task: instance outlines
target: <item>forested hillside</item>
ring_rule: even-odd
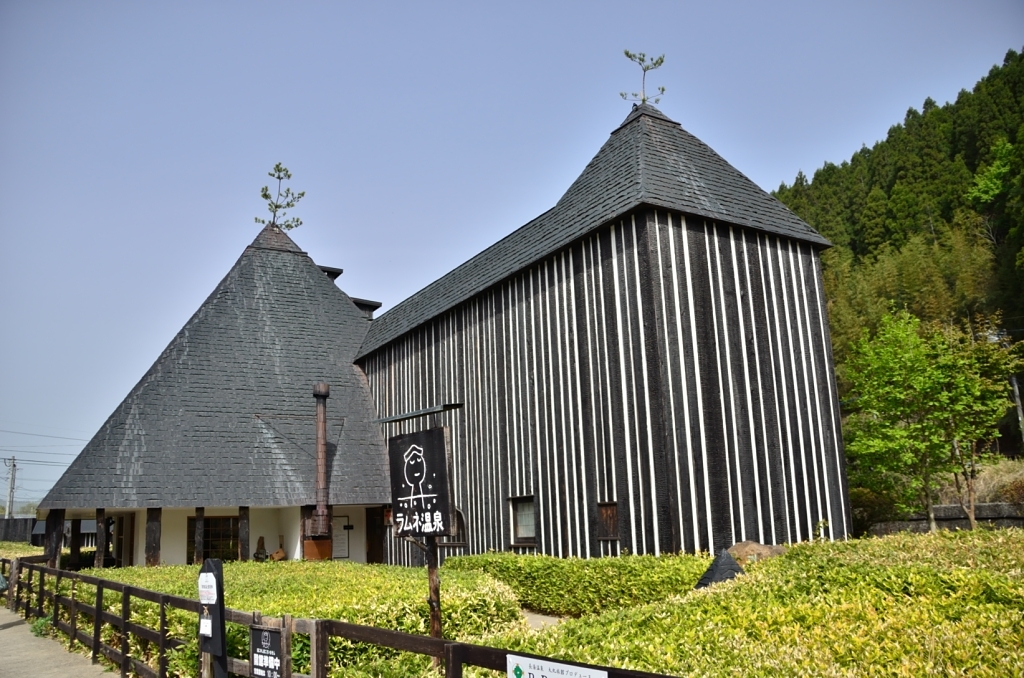
[[[892,126],[885,140],[862,148],[840,164],[825,163],[810,180],[800,172],[791,185],[782,184],[773,194],[836,245],[824,254],[824,277],[830,312],[833,345],[841,379],[852,345],[866,330],[873,331],[889,308],[905,309],[924,322],[955,322],[1001,313],[1001,325],[1015,341],[1024,339],[1024,116],[1024,55],[1010,50],[1001,66],[996,66],[969,91],[961,91],[955,102],[940,106],[928,98],[920,111],[911,108],[902,123]]]

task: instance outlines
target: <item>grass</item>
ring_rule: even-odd
[[[12,559],[17,558],[31,556],[43,555],[44,549],[41,547],[36,547],[24,542],[18,542],[0,541],[0,558]]]

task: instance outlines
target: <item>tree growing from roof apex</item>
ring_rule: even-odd
[[[290,180],[292,176],[289,170],[278,161],[268,175],[277,181],[277,196],[272,198],[269,186],[262,187],[261,196],[267,203],[268,209],[273,216],[270,220],[255,218],[256,223],[265,225],[270,224],[285,230],[289,230],[302,225],[301,219],[294,217],[287,219],[282,219],[286,214],[285,210],[294,208],[305,195],[304,190],[294,194],[289,187],[282,190],[282,184],[284,180]],[[283,220],[278,221],[279,217]]]
[[[665,87],[661,86],[658,87],[658,95],[652,99],[646,95],[645,84],[647,72],[658,68],[662,66],[664,62],[664,54],[661,55],[648,61],[646,54],[642,52],[632,53],[628,49],[623,51],[626,57],[640,66],[643,72],[642,79],[641,93],[632,93],[620,92],[620,96],[625,100],[630,101],[637,101],[643,104],[650,100],[656,104],[660,102],[660,98],[665,92]]]

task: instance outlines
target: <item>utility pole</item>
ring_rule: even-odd
[[[14,456],[9,459],[4,459],[4,463],[10,470],[9,482],[5,518],[13,518],[14,498],[14,494],[16,478],[16,473],[17,469]]]

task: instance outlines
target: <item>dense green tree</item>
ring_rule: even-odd
[[[940,429],[932,415],[940,405],[941,377],[932,360],[928,344],[920,333],[920,321],[906,311],[883,316],[874,338],[865,337],[854,346],[847,366],[856,413],[847,420],[849,469],[851,484],[891,497],[900,511],[909,512],[923,508],[927,511],[931,531],[936,529],[933,501],[936,491],[953,469]]]
[[[851,257],[836,254],[825,260],[826,291],[831,305],[846,305],[846,314],[860,308],[862,327],[872,328],[877,319],[878,302],[901,301],[893,294],[906,292],[905,284],[865,285],[855,277],[878,274],[882,265],[897,280],[909,283],[935,273],[945,276],[942,286],[956,291],[959,301],[942,300],[912,308],[924,320],[963,320],[978,312],[1001,313],[1009,330],[1024,326],[1024,129],[1024,56],[1010,49],[1001,65],[995,67],[970,90],[961,91],[955,102],[941,105],[927,98],[920,111],[910,108],[901,123],[891,127],[885,139],[855,152],[848,162],[825,164],[809,179],[801,172],[791,185],[782,184],[774,194]],[[905,269],[921,265],[929,247],[952,253],[969,247],[969,270],[963,274],[945,268]],[[878,299],[853,299],[847,288],[866,294],[883,295]],[[845,327],[832,335],[840,342],[850,342],[851,333]],[[955,232],[961,244],[951,243],[949,232]],[[834,345],[837,357],[846,347]],[[987,241],[987,252],[975,242]],[[847,316],[842,322],[855,324]],[[902,256],[905,248],[915,250]]]
[[[1008,376],[1022,366],[1014,350],[1002,340],[994,321],[984,319],[959,325],[934,323],[923,324],[907,310],[884,314],[874,337],[865,336],[853,346],[847,368],[854,413],[847,421],[851,478],[855,485],[892,498],[901,511],[926,509],[932,531],[936,530],[933,507],[934,491],[953,475],[963,509],[974,528],[977,471],[998,435],[998,423],[1012,405]]]

